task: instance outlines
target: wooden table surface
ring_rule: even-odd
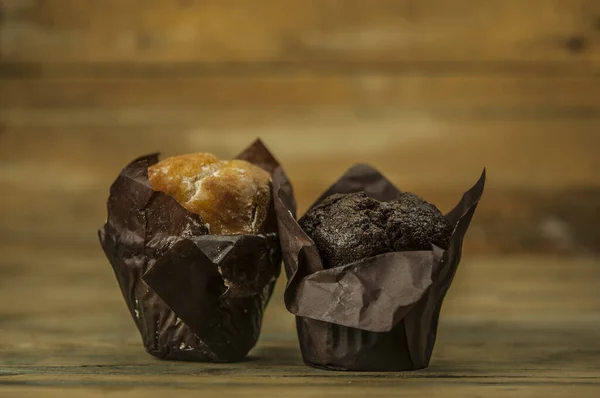
[[[352,373],[317,370],[303,365],[297,345],[292,318],[282,305],[282,279],[267,313],[260,342],[245,362],[234,364],[209,364],[160,361],[145,353],[134,325],[125,307],[109,266],[98,249],[78,252],[49,248],[21,247],[3,251],[0,285],[0,396],[74,396],[146,397],[183,392],[199,392],[208,396],[224,396],[305,397],[318,395],[337,396],[430,396],[449,397],[480,396],[508,397],[535,396],[597,396],[600,391],[600,305],[598,298],[600,268],[595,261],[536,256],[511,256],[500,258],[470,256],[465,259],[443,311],[439,337],[430,368],[421,371],[401,373]]]
[[[146,397],[185,393],[200,395],[281,397],[336,396],[531,397],[600,396],[600,111],[600,2],[596,0],[310,0],[285,2],[280,0],[0,0],[0,397]],[[267,311],[260,342],[244,363],[222,364],[163,362],[146,355],[95,233],[103,221],[109,185],[127,161],[156,150],[167,154],[206,151],[230,158],[259,135],[282,162],[296,189],[300,213],[331,183],[356,161],[372,163],[402,189],[418,192],[444,210],[450,209],[487,166],[489,183],[465,242],[464,259],[442,310],[439,336],[430,368],[412,373],[341,373],[312,369],[301,363],[292,317],[282,305],[283,276]]]

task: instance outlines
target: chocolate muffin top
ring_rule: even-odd
[[[348,194],[335,194],[328,197],[304,215],[299,221],[300,226],[315,243],[322,259],[325,268],[337,267],[379,254],[396,251],[429,250],[433,244],[444,249],[448,247],[452,228],[437,208],[414,193],[402,193],[396,200],[389,202],[380,202],[367,196],[364,192]]]

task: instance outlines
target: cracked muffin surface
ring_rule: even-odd
[[[381,202],[369,197],[363,192],[347,194],[333,194],[311,209],[299,220],[299,224],[316,245],[325,268],[337,267],[380,254],[394,251],[429,250],[433,244],[444,249],[448,247],[449,241],[452,231],[451,227],[437,208],[414,193],[402,193],[396,200],[389,202]]]
[[[263,232],[271,199],[271,177],[269,173],[257,166],[242,160],[223,161],[211,153],[196,153],[167,158],[149,167],[148,172],[149,180],[154,190],[163,192],[173,197],[188,211],[200,215],[211,234],[257,234]]]

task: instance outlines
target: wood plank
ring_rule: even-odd
[[[255,63],[247,62],[229,62],[225,63],[209,62],[120,63],[96,62],[92,63],[26,62],[0,62],[0,79],[15,78],[21,79],[36,78],[78,78],[82,79],[99,78],[168,78],[172,77],[187,78],[224,77],[262,77],[308,73],[321,76],[335,75],[348,76],[371,74],[396,75],[411,74],[433,76],[453,76],[453,75],[543,77],[553,78],[576,77],[598,78],[599,74],[598,68],[594,62],[546,61],[448,61],[386,61],[352,62],[334,59],[326,61],[314,62],[307,61]]]
[[[335,397],[355,397],[396,398],[400,394],[404,397],[426,397],[456,398],[485,396],[491,398],[535,397],[562,398],[571,394],[585,398],[596,398],[600,388],[594,385],[557,385],[553,382],[539,381],[535,384],[528,383],[507,386],[507,380],[496,379],[485,382],[476,381],[453,385],[444,380],[416,385],[409,383],[391,386],[379,386],[380,380],[375,381],[363,387],[354,387],[355,381],[340,381],[339,385],[324,388],[308,385],[299,379],[296,385],[287,387],[265,385],[256,387],[250,387],[246,385],[220,385],[208,388],[204,385],[180,386],[173,386],[168,381],[169,386],[156,386],[157,383],[142,383],[131,383],[125,388],[122,382],[116,382],[108,385],[96,382],[96,387],[89,381],[82,381],[78,383],[55,383],[56,387],[49,387],[48,383],[29,381],[18,381],[12,384],[21,384],[27,387],[5,387],[0,389],[6,396],[75,398],[84,397],[106,397],[106,390],[110,388],[110,397],[138,398],[161,397],[172,394],[197,392],[202,391],[225,397],[260,396],[265,398],[291,396],[296,398],[320,396]]]
[[[372,163],[403,189],[419,193],[446,211],[456,204],[462,193],[475,181],[483,166],[487,166],[489,179],[486,193],[467,239],[466,248],[476,253],[534,253],[591,254],[600,252],[600,233],[596,227],[600,222],[600,178],[597,172],[600,160],[596,154],[600,141],[596,122],[566,121],[497,123],[429,121],[410,123],[398,118],[365,120],[322,118],[309,114],[299,119],[285,119],[283,114],[271,114],[252,125],[234,113],[227,117],[220,116],[213,123],[208,116],[196,127],[89,127],[9,127],[0,138],[0,184],[7,193],[0,196],[0,235],[7,244],[21,244],[33,238],[48,246],[72,241],[87,245],[97,245],[95,231],[105,218],[105,202],[109,186],[123,166],[139,155],[162,149],[167,155],[195,151],[214,152],[226,158],[232,156],[257,136],[261,136],[282,162],[295,185],[300,214],[336,179],[352,164],[362,161]]]
[[[297,108],[352,107],[364,110],[394,108],[399,111],[426,110],[441,112],[487,116],[495,114],[511,116],[533,112],[550,117],[555,114],[568,112],[600,116],[600,79],[582,77],[564,78],[506,76],[438,75],[432,76],[424,74],[390,75],[374,73],[367,73],[349,76],[339,75],[316,75],[309,72],[266,76],[212,77],[200,78],[179,78],[174,74],[167,78],[29,79],[0,79],[0,108],[50,108],[71,107],[75,108],[96,107],[110,108],[139,106],[171,108],[186,107],[209,108],[233,108],[292,107]]]
[[[600,183],[600,177],[596,171],[600,166],[597,150],[600,140],[596,120],[504,121],[472,121],[436,119],[425,115],[408,120],[394,115],[358,115],[350,113],[289,113],[276,111],[260,113],[217,112],[213,114],[198,111],[194,116],[196,124],[178,125],[176,119],[168,128],[155,120],[152,113],[146,113],[147,120],[141,125],[121,125],[115,116],[128,110],[100,113],[107,125],[94,126],[92,121],[86,124],[83,119],[72,125],[5,126],[0,142],[0,161],[4,183],[19,183],[34,175],[37,170],[45,170],[48,174],[35,185],[44,190],[69,190],[74,192],[106,184],[118,173],[122,166],[141,154],[162,151],[166,156],[193,151],[214,152],[225,158],[231,157],[244,146],[260,136],[280,159],[294,180],[305,184],[312,183],[319,192],[355,162],[369,162],[408,189],[462,189],[472,183],[485,165],[489,169],[491,185],[504,189],[560,190],[583,186],[597,187]],[[65,113],[65,121],[70,117],[77,119],[77,112]],[[32,111],[27,117],[35,119],[42,115]]]
[[[227,0],[193,0],[177,1],[163,0],[107,1],[80,0],[75,3],[69,0],[5,0],[0,29],[1,42],[0,53],[5,62],[46,63],[162,63],[166,62],[271,63],[327,64],[333,60],[338,63],[439,61],[444,62],[498,61],[519,62],[543,61],[577,63],[593,62],[597,66],[600,56],[598,36],[600,5],[596,0],[528,0],[458,0],[450,3],[442,0],[427,0],[416,2],[408,0],[309,0],[298,2]]]

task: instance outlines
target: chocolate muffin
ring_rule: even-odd
[[[299,224],[310,238],[315,242],[325,268],[337,267],[380,254],[396,251],[430,250],[432,244],[444,249],[448,247],[450,237],[452,233],[452,227],[437,208],[414,193],[402,193],[396,200],[389,202],[381,202],[369,197],[363,192],[347,194],[335,194],[328,197],[309,211],[299,220]]]

